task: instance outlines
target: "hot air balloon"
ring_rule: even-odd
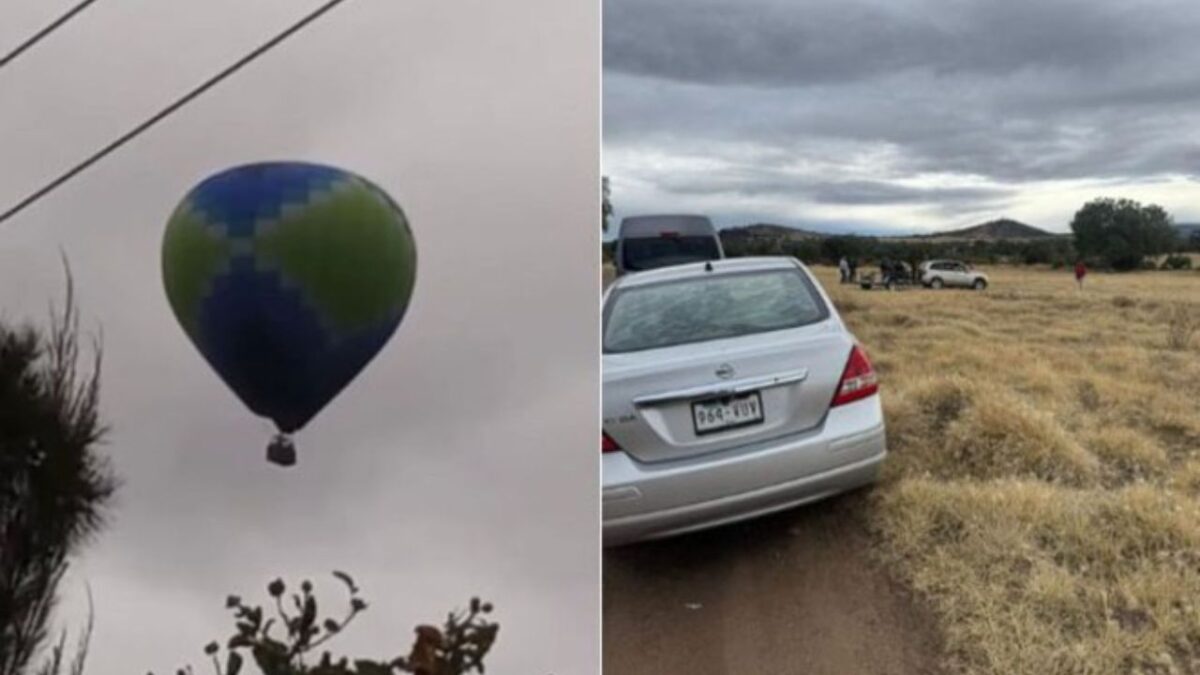
[[[245,165],[225,170],[202,181],[183,198],[166,225],[162,251],[162,274],[168,302],[185,333],[221,379],[251,411],[272,421],[279,432],[268,445],[267,460],[286,467],[296,462],[292,436],[324,408],[370,362],[395,332],[405,313],[415,286],[416,246],[403,211],[382,189],[360,176],[336,168],[307,163],[277,162]]]

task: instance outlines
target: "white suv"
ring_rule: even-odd
[[[949,260],[931,260],[920,264],[921,277],[921,283],[927,287],[938,289],[945,287],[958,287],[982,290],[988,286],[988,278],[984,273],[973,270],[963,262]]]

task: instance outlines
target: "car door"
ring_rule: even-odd
[[[949,277],[948,267],[946,263],[938,262],[930,264],[924,279],[926,283],[932,283],[934,279],[940,279],[944,285],[950,285],[951,281]]]
[[[969,276],[964,265],[960,263],[946,263],[944,269],[943,276],[946,286],[955,287],[963,287],[969,285]]]

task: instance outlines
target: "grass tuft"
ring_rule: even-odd
[[[1184,350],[1189,348],[1195,335],[1200,328],[1200,307],[1184,303],[1174,303],[1168,311],[1167,346],[1173,350]]]

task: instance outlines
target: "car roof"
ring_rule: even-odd
[[[662,215],[647,215],[627,217],[622,220],[619,230],[619,237],[657,236],[664,230],[676,231],[683,235],[715,235],[715,228],[707,217],[701,215],[679,214],[664,214]]]
[[[672,281],[700,277],[712,274],[730,274],[742,272],[777,269],[794,269],[802,265],[796,258],[782,256],[753,256],[722,259],[677,265],[628,274],[617,279],[612,285],[612,289],[641,286],[666,281]],[[711,265],[712,272],[705,270]]]

